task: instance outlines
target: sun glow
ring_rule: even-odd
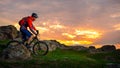
[[[84,40],[80,41],[70,40],[72,41],[62,40],[56,40],[63,44],[70,45],[78,44],[83,45],[88,45],[93,43],[94,42]]]
[[[118,43],[114,45],[117,47],[115,48],[120,49],[120,43]]]
[[[18,23],[14,24],[15,27],[19,30],[20,27]]]

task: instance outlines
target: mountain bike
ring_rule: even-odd
[[[37,32],[37,33],[34,37],[30,43],[27,44],[31,46],[31,49],[29,49],[26,47],[30,52],[36,55],[40,55],[43,56],[47,54],[49,49],[48,50],[48,45],[43,41],[39,40],[37,36],[38,36],[39,32]],[[8,41],[7,46],[13,45],[11,46],[18,45],[22,45],[20,44],[26,45],[25,41],[21,41],[13,40],[9,42]]]

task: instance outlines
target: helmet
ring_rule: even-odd
[[[38,15],[36,13],[32,13],[32,17],[38,18]]]

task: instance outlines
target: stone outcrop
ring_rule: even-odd
[[[57,49],[55,48],[57,48],[59,44],[53,40],[45,40],[46,44],[48,45],[49,51],[53,51]]]
[[[92,50],[96,49],[95,46],[89,46],[89,49],[93,49]]]
[[[72,50],[80,51],[89,49],[88,48],[83,46],[78,45],[80,46],[70,46],[68,47]]]
[[[9,25],[7,26],[0,26],[0,40],[13,39],[14,39],[18,36],[18,32],[16,28],[17,27],[11,26],[13,25]]]
[[[22,60],[30,58],[31,54],[27,48],[23,45],[21,44],[22,45],[14,43],[13,44],[15,45],[8,45],[8,47],[3,50],[2,54],[2,58],[5,59],[12,59],[14,60],[18,59]]]
[[[117,50],[115,49],[117,48],[113,45],[105,45],[103,46],[99,49],[103,52],[109,52]]]
[[[88,51],[90,52],[88,53],[102,53],[109,52],[116,51],[116,47],[113,45],[105,45],[100,48],[97,48],[97,50],[94,46],[90,46]]]
[[[44,40],[44,43],[45,41],[49,48],[49,51],[53,51],[57,49],[55,48],[65,49],[67,47],[63,44],[62,44],[55,40]]]
[[[109,52],[117,50],[116,49],[114,45],[105,45],[100,48],[96,48],[93,46],[86,47],[78,45],[71,46],[67,46],[58,42],[59,41],[53,40],[45,40],[45,41],[47,44],[49,48],[49,51],[53,51],[57,49],[56,48],[64,49],[67,50],[71,50],[80,51],[85,50],[89,52],[90,53],[98,53]]]
[[[93,46],[89,46],[88,48],[88,52],[93,54],[94,53],[98,52],[96,48]]]
[[[78,46],[67,46],[58,42],[59,41],[53,40],[45,40],[45,41],[47,44],[49,48],[49,51],[53,51],[57,49],[56,48],[69,50],[77,50],[75,51],[87,50],[89,48],[82,46],[78,45],[80,46],[76,45]]]

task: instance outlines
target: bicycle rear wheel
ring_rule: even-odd
[[[22,43],[18,42],[20,41],[13,40],[11,42],[10,40],[7,44],[7,47],[12,46],[14,46]]]
[[[45,42],[41,41],[37,42],[36,42],[33,47],[33,53],[36,55],[44,56],[45,55],[48,53],[48,46]]]

